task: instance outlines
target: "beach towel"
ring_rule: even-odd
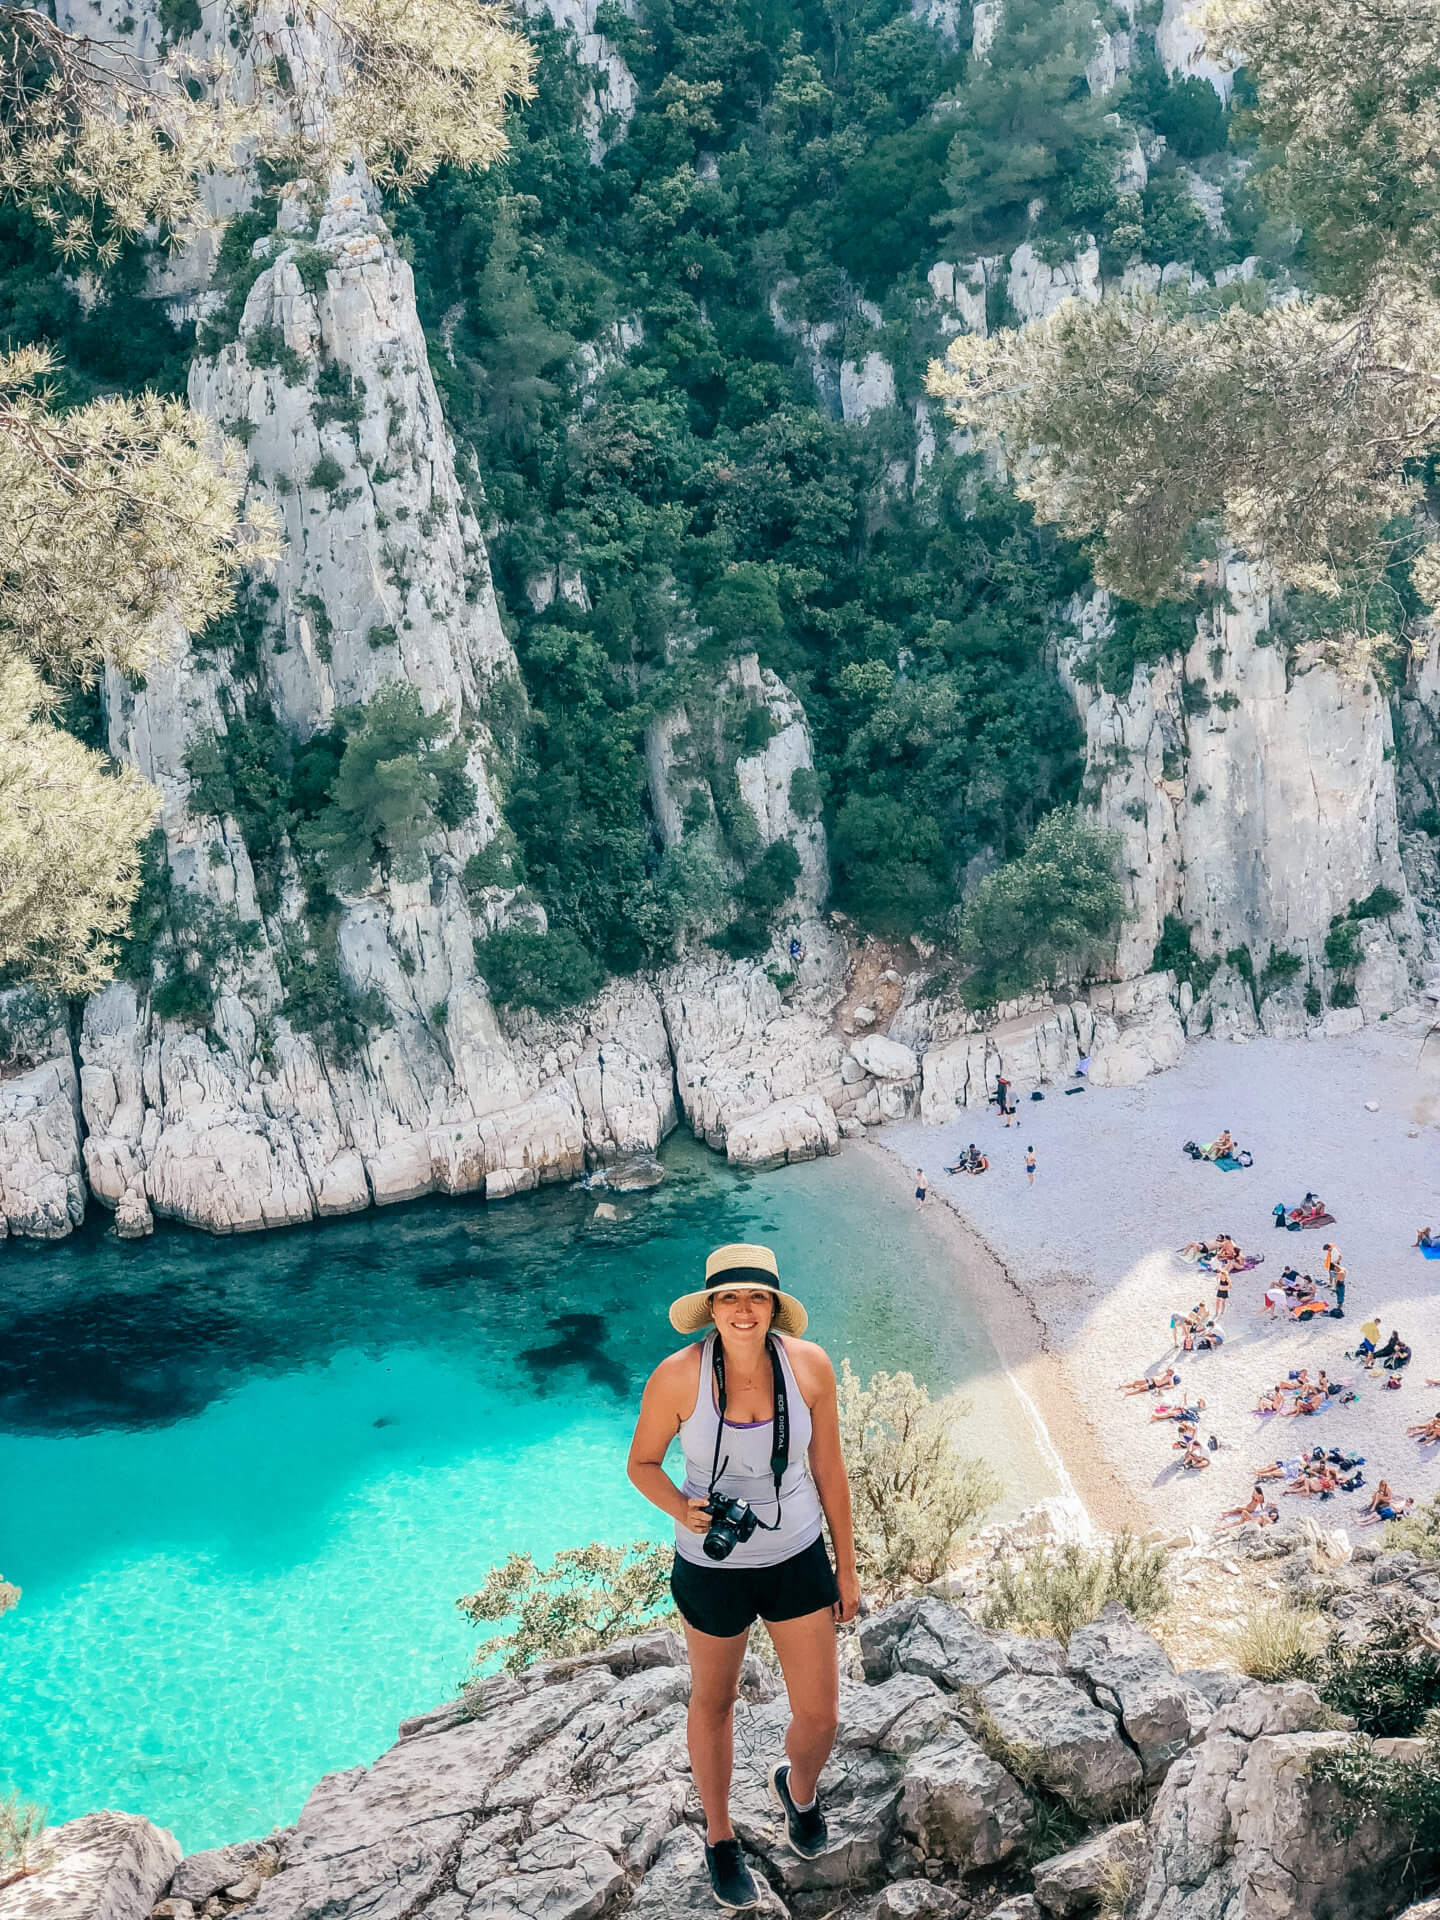
[[[1287,1228],[1292,1231],[1321,1226],[1335,1224],[1335,1217],[1327,1212],[1299,1221],[1286,1221]]]
[[[1247,1272],[1257,1267],[1264,1262],[1264,1255],[1251,1254],[1232,1264],[1231,1269],[1232,1273]]]
[[[1241,1160],[1232,1156],[1226,1155],[1218,1158],[1213,1163],[1218,1169],[1224,1171],[1241,1170],[1244,1164]]]
[[[1430,1260],[1440,1259],[1440,1246],[1422,1246],[1419,1249],[1425,1259]]]

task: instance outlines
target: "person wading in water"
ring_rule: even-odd
[[[849,1489],[841,1448],[834,1368],[821,1347],[801,1338],[808,1318],[799,1300],[780,1289],[776,1256],[768,1247],[741,1243],[718,1248],[707,1258],[704,1288],[676,1299],[668,1317],[678,1333],[706,1335],[661,1362],[646,1384],[628,1463],[629,1477],[642,1494],[676,1522],[672,1593],[684,1624],[691,1669],[688,1736],[692,1773],[706,1818],[705,1857],[715,1898],[726,1908],[750,1908],[760,1897],[729,1818],[734,1704],[750,1626],[763,1619],[780,1661],[792,1713],[783,1756],[770,1769],[770,1788],[792,1849],[807,1859],[826,1849],[827,1833],[817,1787],[835,1736],[838,1696],[835,1624],[854,1618],[860,1602]],[[684,1453],[685,1481],[678,1489],[662,1465],[677,1434]],[[822,1515],[835,1549],[833,1568],[822,1535]]]

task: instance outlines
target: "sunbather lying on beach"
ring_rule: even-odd
[[[1339,1475],[1328,1462],[1311,1460],[1298,1478],[1283,1490],[1288,1493],[1300,1496],[1323,1497],[1333,1494],[1339,1486]]]
[[[1117,1390],[1130,1395],[1154,1392],[1179,1384],[1180,1377],[1171,1366],[1166,1366],[1161,1372],[1153,1376],[1147,1375],[1133,1381],[1120,1384]]]
[[[1426,1248],[1440,1245],[1440,1235],[1436,1234],[1434,1230],[1427,1226],[1418,1230],[1414,1246],[1422,1248]]]
[[[1407,1428],[1407,1436],[1426,1444],[1440,1441],[1440,1412],[1431,1418]]]
[[[1294,1404],[1287,1410],[1287,1417],[1317,1414],[1328,1402],[1328,1396],[1323,1388],[1316,1386],[1309,1389],[1297,1397]]]
[[[1251,1497],[1245,1504],[1225,1511],[1218,1519],[1217,1526],[1242,1525],[1254,1518],[1262,1511],[1267,1503],[1263,1487],[1257,1482],[1253,1488]]]
[[[1289,1480],[1298,1477],[1306,1465],[1304,1457],[1297,1456],[1293,1458],[1275,1460],[1253,1471],[1252,1477],[1257,1483],[1270,1480]]]
[[[1209,1351],[1218,1349],[1224,1343],[1224,1334],[1212,1319],[1207,1319],[1202,1326],[1195,1330],[1193,1344],[1195,1350]]]
[[[1382,1479],[1378,1484],[1370,1501],[1360,1514],[1357,1524],[1364,1525],[1386,1522],[1400,1518],[1414,1506],[1413,1496],[1395,1497],[1387,1481]]]
[[[1151,1419],[1152,1423],[1161,1421],[1194,1422],[1198,1419],[1198,1413],[1206,1407],[1205,1398],[1198,1398],[1194,1406],[1181,1406],[1161,1404],[1152,1409]]]

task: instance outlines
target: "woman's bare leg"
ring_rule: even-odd
[[[789,1789],[794,1800],[802,1806],[814,1798],[819,1777],[834,1744],[838,1707],[838,1667],[833,1614],[828,1607],[792,1620],[765,1623],[778,1655],[787,1690],[792,1718],[785,1742],[790,1766]]]
[[[726,1638],[707,1635],[684,1623],[692,1679],[686,1728],[692,1776],[707,1819],[706,1842],[713,1844],[733,1837],[729,1808],[734,1743],[733,1712],[748,1633]]]

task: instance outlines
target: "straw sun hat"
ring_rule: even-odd
[[[808,1315],[798,1299],[779,1288],[776,1256],[770,1248],[758,1244],[733,1243],[716,1249],[707,1257],[704,1288],[681,1296],[670,1305],[669,1318],[673,1327],[682,1334],[694,1333],[712,1322],[711,1295],[725,1287],[761,1288],[774,1294],[778,1303],[772,1324],[775,1331],[799,1336],[805,1332]]]

